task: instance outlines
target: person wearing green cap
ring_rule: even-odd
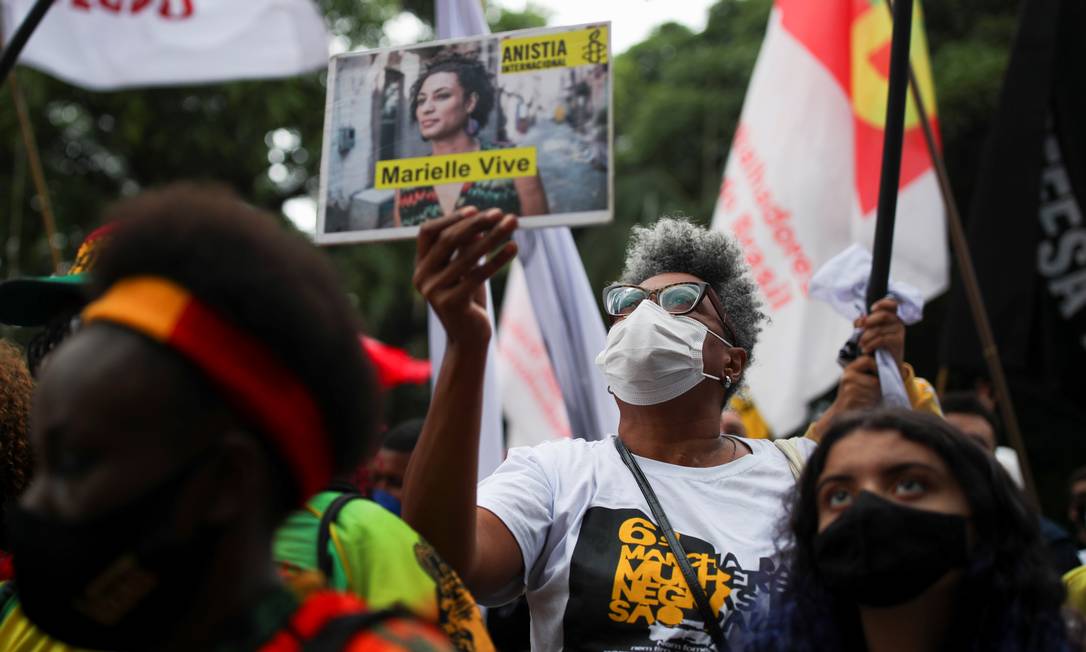
[[[0,323],[15,326],[40,328],[27,345],[27,362],[33,376],[37,377],[50,353],[70,335],[78,324],[78,314],[85,304],[85,288],[89,272],[104,244],[109,240],[117,225],[110,223],[93,230],[83,241],[72,264],[65,273],[46,276],[18,278],[0,282]]]

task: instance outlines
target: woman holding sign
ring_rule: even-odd
[[[431,60],[413,85],[411,91],[412,117],[418,125],[420,136],[431,144],[433,156],[462,154],[501,148],[477,136],[487,122],[495,103],[495,89],[488,72],[482,62],[459,53],[445,53]],[[397,190],[394,213],[395,226],[416,226],[465,206],[474,206],[481,209],[497,208],[503,212],[527,216],[546,214],[549,210],[541,179],[535,175],[512,178],[488,178],[483,180],[419,186]]]
[[[727,648],[722,638],[746,627],[762,595],[781,580],[775,559],[777,529],[801,466],[817,445],[810,437],[781,443],[721,435],[719,412],[741,383],[754,352],[763,317],[742,250],[724,234],[681,220],[664,218],[633,230],[622,281],[603,289],[603,307],[613,320],[605,348],[596,359],[619,406],[618,434],[595,441],[568,439],[512,450],[498,470],[476,486],[483,378],[491,329],[480,285],[516,254],[516,244],[507,241],[518,225],[515,215],[465,208],[420,227],[414,282],[446,328],[448,344],[427,418],[405,479],[404,516],[461,575],[482,604],[499,605],[527,591],[534,650],[622,651],[664,649],[710,652]],[[904,354],[904,329],[890,301],[868,317],[862,346]]]

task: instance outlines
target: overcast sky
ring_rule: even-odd
[[[571,25],[608,20],[612,21],[612,45],[615,53],[620,53],[647,37],[656,26],[671,21],[683,24],[698,32],[705,27],[708,9],[715,0],[491,0],[490,5],[520,11],[532,4],[549,12],[549,26]],[[423,37],[424,25],[413,15],[405,12],[396,18],[387,22],[383,28],[389,45],[404,45],[413,44]]]
[[[715,0],[532,0],[532,3],[551,12],[549,24],[556,26],[608,20],[612,21],[612,41],[614,52],[620,53],[647,37],[654,27],[669,21],[678,22],[698,31],[705,27],[708,9]],[[513,10],[523,10],[530,0],[493,0],[494,4]]]

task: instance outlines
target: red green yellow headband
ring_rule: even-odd
[[[304,498],[325,488],[332,475],[331,456],[321,414],[309,391],[265,346],[223,319],[177,284],[159,277],[145,276],[128,278],[117,282],[101,297],[87,306],[82,313],[82,322],[106,321],[124,326],[169,346],[199,367],[226,396],[233,407],[252,420],[268,435],[294,475]]]

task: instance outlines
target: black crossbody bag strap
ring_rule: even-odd
[[[331,537],[331,528],[343,507],[350,501],[362,497],[356,491],[338,495],[327,507],[321,517],[318,529],[318,535],[316,548],[318,567],[330,584],[333,571],[333,559],[327,548]]]
[[[659,528],[663,533],[698,607],[717,652],[726,652],[728,647],[724,634],[705,593],[697,579],[696,573],[691,565],[652,488],[637,462],[622,441],[616,436],[614,443],[624,463],[630,470],[652,512]]]

